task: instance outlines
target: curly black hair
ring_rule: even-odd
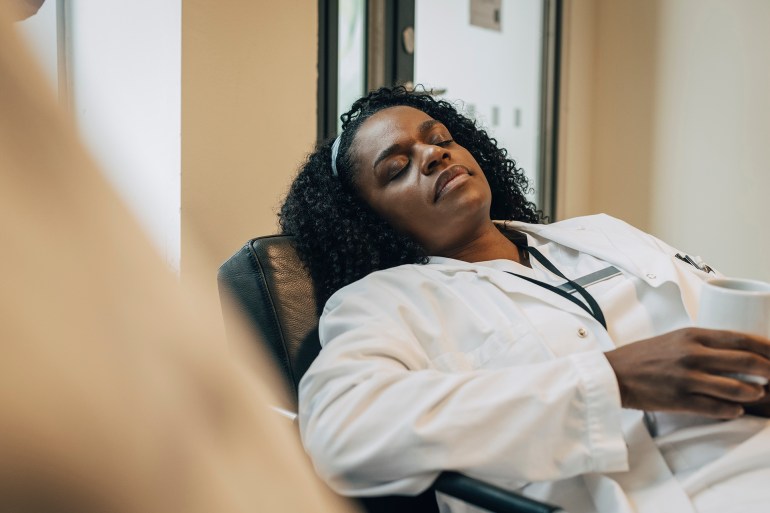
[[[472,120],[464,116],[449,102],[436,99],[423,90],[414,91],[399,86],[392,88],[381,88],[356,101],[348,112],[340,116],[343,121],[337,160],[338,177],[333,175],[331,163],[332,139],[320,143],[301,168],[280,208],[279,219],[282,233],[294,235],[296,250],[315,283],[317,301],[320,308],[335,291],[375,271],[409,263],[427,263],[427,254],[416,241],[392,228],[359,197],[356,185],[356,170],[349,151],[358,128],[374,113],[393,106],[411,106],[424,112],[445,125],[455,141],[469,151],[483,170],[492,191],[491,215],[493,219],[515,220],[533,223],[543,222],[543,214],[524,196],[529,186],[526,176],[488,134]]]

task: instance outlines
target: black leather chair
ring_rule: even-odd
[[[291,243],[291,236],[267,236],[251,240],[220,267],[218,277],[220,295],[227,294],[231,296],[241,315],[251,321],[262,338],[259,343],[264,344],[278,366],[292,397],[296,400],[299,381],[320,350],[318,335],[318,317],[312,280],[302,265]],[[441,474],[430,489],[417,497],[393,496],[361,500],[362,506],[371,513],[394,511],[401,513],[418,512],[438,512],[435,496],[436,490],[493,512],[520,513],[550,513],[562,511],[560,508],[537,502],[517,494],[455,472],[448,471]],[[234,322],[234,313],[224,309],[226,327]]]

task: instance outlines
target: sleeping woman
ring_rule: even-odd
[[[428,487],[443,470],[457,470],[568,508],[572,512],[766,512],[770,498],[770,398],[767,387],[726,376],[737,372],[770,378],[770,339],[737,333],[693,328],[700,289],[711,268],[682,261],[669,245],[610,216],[596,215],[548,224],[525,195],[528,185],[524,174],[488,134],[446,102],[398,87],[380,89],[357,101],[343,117],[342,135],[317,147],[298,174],[279,213],[282,230],[295,236],[297,249],[316,284],[319,304],[324,305],[319,329],[322,351],[300,383],[300,426],[303,442],[321,476],[338,492],[349,495],[417,494]],[[445,510],[456,512],[469,507],[441,497]]]

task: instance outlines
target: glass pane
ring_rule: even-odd
[[[349,110],[352,103],[364,94],[366,73],[365,66],[365,38],[366,0],[339,0],[338,29],[338,63],[337,130],[341,129],[339,115]]]
[[[539,185],[541,114],[541,69],[542,65],[544,0],[495,1],[491,0],[416,0],[415,25],[415,83],[443,91],[444,98],[458,103],[467,115],[476,119],[498,142],[527,174],[531,185],[537,192]],[[528,198],[534,200],[538,195],[530,194]]]

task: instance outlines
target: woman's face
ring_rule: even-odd
[[[355,180],[362,197],[371,207],[397,230],[412,236],[429,254],[448,256],[469,242],[489,220],[491,193],[487,180],[477,162],[467,150],[453,141],[452,136],[444,125],[418,109],[399,105],[375,113],[360,126],[351,147],[351,151],[356,170]]]

